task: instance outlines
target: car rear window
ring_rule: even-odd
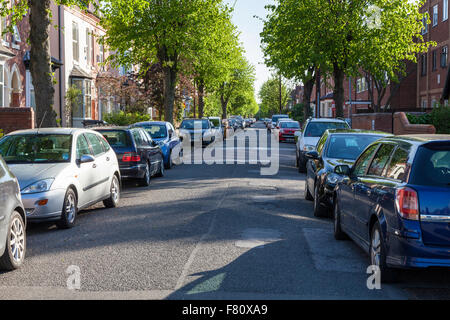
[[[122,130],[103,130],[99,132],[105,137],[105,138],[108,142],[113,148],[115,147],[119,148],[128,147],[132,146],[132,143],[128,133],[126,131]]]
[[[307,126],[305,130],[305,137],[321,137],[326,130],[329,129],[345,129],[349,128],[348,124],[344,122],[310,122]]]
[[[437,143],[427,144],[419,147],[413,163],[410,183],[412,184],[429,186],[450,187],[450,143],[446,142],[447,143]]]
[[[283,128],[299,129],[300,127],[298,122],[291,122],[285,121],[287,122],[282,121],[284,122],[280,122],[280,127]]]

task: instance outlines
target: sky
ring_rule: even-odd
[[[263,29],[263,23],[260,19],[254,18],[255,15],[262,18],[266,18],[267,11],[264,7],[268,4],[272,4],[275,2],[271,0],[228,0],[224,1],[231,6],[236,2],[234,9],[232,20],[241,33],[240,38],[246,52],[245,54],[250,63],[254,65],[256,70],[255,95],[259,103],[258,94],[259,90],[262,85],[271,76],[271,71],[264,65],[264,57],[261,48],[260,33]]]

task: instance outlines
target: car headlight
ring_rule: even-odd
[[[54,182],[54,179],[45,179],[36,182],[24,188],[21,192],[23,194],[28,194],[44,192],[49,191],[53,182]]]
[[[333,184],[333,185],[337,183],[339,179],[339,176],[333,173],[332,173],[327,176],[327,181],[329,184]]]
[[[315,146],[310,145],[306,145],[303,147],[303,151],[304,151],[308,152],[313,151],[315,150]]]

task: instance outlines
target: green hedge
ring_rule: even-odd
[[[125,126],[144,121],[149,121],[150,119],[150,115],[146,114],[134,113],[126,113],[122,111],[118,112],[107,114],[103,116],[103,120],[110,124],[121,126]]]
[[[407,114],[407,118],[411,124],[432,124],[436,129],[436,133],[441,134],[450,134],[450,106],[439,106],[433,108],[432,113],[416,115],[412,114]]]

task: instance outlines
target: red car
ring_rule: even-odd
[[[294,135],[296,131],[300,131],[300,126],[299,122],[295,121],[280,121],[277,128],[278,130],[279,141],[282,142],[282,141],[291,142],[295,142]]]

